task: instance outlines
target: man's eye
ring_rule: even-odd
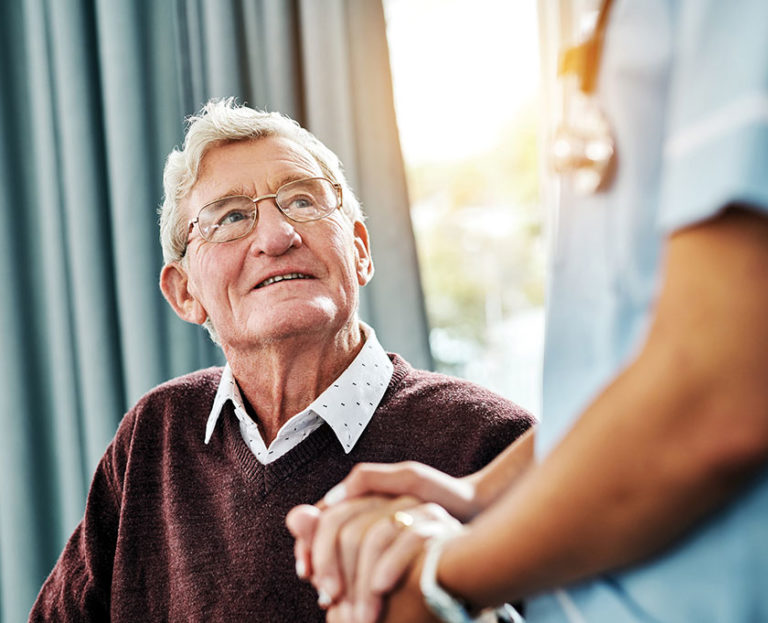
[[[302,211],[315,208],[316,203],[312,197],[308,196],[297,196],[292,198],[288,204],[287,209],[291,210]]]
[[[243,211],[239,210],[231,210],[219,219],[217,226],[224,226],[237,223],[241,221],[249,219],[249,214]]]

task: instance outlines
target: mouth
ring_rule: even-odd
[[[288,274],[276,275],[268,278],[256,285],[254,289],[259,289],[276,283],[284,281],[308,279],[312,279],[315,277],[301,273],[286,273]]]

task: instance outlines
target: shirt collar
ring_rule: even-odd
[[[296,418],[311,413],[322,419],[330,426],[346,453],[351,452],[370,421],[389,384],[393,371],[393,365],[377,338],[374,329],[362,322],[361,327],[366,339],[363,347],[347,368],[302,412],[294,416],[281,428],[281,432]],[[206,426],[205,443],[209,442],[226,401],[231,401],[239,418],[246,415],[243,398],[228,363],[224,369]],[[282,438],[279,431],[276,440]]]

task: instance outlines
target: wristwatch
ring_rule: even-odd
[[[428,542],[427,549],[420,577],[420,588],[426,604],[432,613],[446,623],[497,623],[496,612],[490,609],[482,612],[476,618],[470,615],[465,604],[447,592],[437,581],[437,567],[443,546],[449,537],[435,537]]]

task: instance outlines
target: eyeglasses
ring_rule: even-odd
[[[267,199],[274,199],[277,207],[285,217],[295,222],[309,222],[325,218],[342,205],[342,186],[322,177],[316,177],[293,181],[280,186],[275,193],[252,198],[244,195],[227,196],[207,204],[201,208],[196,218],[189,222],[188,234],[196,223],[203,240],[217,243],[233,241],[246,236],[253,230],[258,219],[258,202]]]

